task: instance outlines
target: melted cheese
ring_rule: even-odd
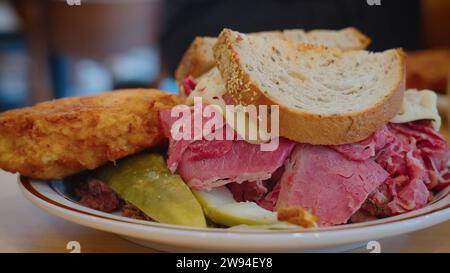
[[[267,142],[271,138],[270,134],[258,126],[257,118],[252,118],[247,114],[244,115],[230,110],[225,106],[227,105],[223,98],[226,93],[225,83],[223,81],[219,71],[216,67],[209,71],[197,79],[197,84],[195,88],[186,99],[186,105],[194,105],[195,98],[202,98],[202,103],[204,104],[213,105],[220,108],[224,114],[226,123],[229,125],[246,141],[253,144],[259,144]],[[250,135],[250,132],[258,132],[256,139]]]
[[[405,91],[403,103],[399,113],[390,122],[397,123],[403,123],[420,120],[432,120],[432,125],[435,130],[439,131],[441,124],[441,118],[439,115],[437,108],[437,95],[433,91],[427,90],[423,90],[419,91],[415,89],[412,89]]]

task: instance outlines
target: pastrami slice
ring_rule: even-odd
[[[236,132],[225,123],[222,128],[216,128],[215,134],[221,134],[224,140],[206,140],[205,136],[199,140],[176,140],[172,137],[171,130],[176,118],[171,117],[170,109],[160,113],[160,117],[162,126],[162,130],[170,142],[168,154],[167,165],[172,172],[178,172],[186,183],[192,188],[198,190],[210,189],[215,187],[219,187],[232,182],[240,183],[247,182],[260,182],[271,178],[272,174],[281,167],[295,146],[295,142],[289,140],[284,138],[280,138],[277,149],[273,151],[262,151],[261,145],[249,143],[238,138]],[[232,140],[228,140],[230,131],[233,132]],[[203,124],[208,121],[208,118],[203,118]],[[191,122],[191,126],[194,127],[194,122]]]
[[[259,145],[251,144],[241,140],[236,141],[232,141],[232,146],[227,152],[214,157],[201,158],[194,156],[195,152],[193,151],[191,146],[186,150],[178,167],[178,172],[189,185],[195,189],[206,189],[221,186],[233,182],[241,183],[247,181],[263,181],[269,179],[274,172],[282,166],[294,147],[295,143],[286,139],[280,139],[278,148],[274,151],[261,151]],[[212,145],[210,141],[202,141],[195,145]],[[218,145],[224,145],[224,142],[216,141]]]
[[[363,161],[355,161],[349,160],[335,150],[325,146],[317,146],[305,144],[300,144],[294,150],[286,165],[286,170],[281,179],[279,199],[276,204],[277,208],[298,207],[309,209],[319,217],[319,225],[326,226],[346,223],[350,218],[361,206],[368,196],[372,192],[386,180],[388,173],[378,164],[370,159]]]

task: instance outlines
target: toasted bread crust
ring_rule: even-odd
[[[175,72],[175,77],[177,82],[181,82],[185,77],[190,76],[195,78],[200,76],[206,72],[210,69],[215,65],[212,48],[215,42],[216,42],[216,38],[208,37],[196,37],[188,49],[183,56],[178,67]]]
[[[287,208],[278,208],[277,211],[277,216],[278,220],[283,221],[285,221],[306,228],[312,228],[317,227],[317,223],[318,217],[307,210],[303,208],[299,207],[289,207]]]
[[[183,56],[175,72],[175,79],[179,84],[185,77],[190,76],[197,78],[215,66],[215,64],[212,47],[216,43],[217,39],[216,37],[196,37],[191,44]],[[339,31],[345,31],[349,30],[359,42],[351,49],[364,49],[371,43],[371,39],[362,33],[357,29],[353,27],[349,27]],[[289,38],[284,35],[284,31],[266,31],[260,32],[251,33],[251,35],[256,35],[269,37],[290,40]],[[183,92],[179,93],[184,96]],[[309,32],[315,32],[313,30]]]
[[[159,110],[172,107],[181,101],[177,96],[158,90],[135,89],[110,92],[96,96],[86,97],[75,97],[55,100],[38,104],[32,107],[8,111],[0,114],[0,168],[12,172],[18,172],[29,177],[39,179],[56,179],[71,175],[86,169],[93,169],[109,161],[113,161],[147,148],[151,148],[161,144],[164,138],[159,126]]]
[[[245,70],[233,45],[234,41],[231,30],[225,28],[220,35],[218,41],[214,47],[214,53],[218,67],[225,82],[227,91],[237,104],[250,105],[279,105],[280,115],[280,135],[298,142],[319,145],[335,145],[353,143],[365,139],[383,126],[396,115],[402,104],[405,85],[405,77],[399,78],[397,83],[384,99],[369,109],[344,115],[321,115],[310,113],[289,107],[266,95],[258,84],[254,82]],[[404,52],[399,48],[396,52],[402,63],[400,75],[405,75]],[[318,50],[327,50],[323,47],[308,45],[308,47],[314,47]]]
[[[371,44],[372,40],[367,36],[358,30],[358,29],[354,27],[350,27],[347,29],[350,29],[353,34],[359,41],[361,46],[358,48],[354,48],[357,49],[365,49]]]

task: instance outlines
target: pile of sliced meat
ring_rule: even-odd
[[[423,207],[432,198],[432,194],[450,185],[450,177],[448,165],[450,154],[446,140],[431,128],[427,122],[419,121],[405,124],[388,124],[381,134],[372,136],[371,142],[374,147],[375,161],[383,167],[389,174],[389,178],[369,196],[359,212],[354,217],[355,221],[369,217],[384,217],[403,213]]]
[[[263,191],[261,182],[269,179],[275,171],[281,167],[295,146],[295,143],[286,139],[280,139],[278,149],[271,152],[261,151],[260,146],[249,143],[240,139],[233,130],[224,122],[222,123],[223,127],[219,128],[215,128],[215,135],[221,135],[223,140],[206,140],[207,136],[203,135],[199,140],[174,140],[171,130],[177,118],[171,117],[171,110],[167,110],[160,113],[160,117],[163,131],[166,136],[170,139],[168,158],[168,166],[171,171],[178,172],[191,188],[199,190],[203,190],[221,186],[234,182],[240,184],[247,181],[255,182],[259,182],[255,188],[260,187],[261,189],[254,189],[259,192]],[[232,140],[227,140],[226,136],[227,132],[233,132]],[[190,123],[194,132],[194,121],[195,117],[193,114]],[[203,125],[211,119],[206,118],[202,118]],[[203,115],[202,112],[197,112],[196,115]]]
[[[177,118],[171,117],[170,109],[160,113],[160,118],[164,133],[170,140],[168,159],[168,165],[171,170],[180,174],[191,188],[202,190],[227,185],[237,201],[254,201],[264,208],[271,210],[289,207],[302,207],[310,210],[319,217],[319,225],[327,226],[359,221],[399,214],[423,207],[432,197],[433,191],[441,189],[450,184],[450,175],[447,163],[450,159],[450,152],[445,139],[432,129],[428,122],[423,121],[401,124],[390,123],[367,139],[358,143],[335,146],[325,146],[296,143],[281,137],[278,149],[270,152],[260,150],[260,146],[246,142],[236,136],[231,140],[207,140],[204,136],[197,140],[175,140],[171,131],[172,126]],[[223,134],[229,129],[226,123],[221,128],[215,128],[216,133]],[[204,118],[203,122],[209,121]]]

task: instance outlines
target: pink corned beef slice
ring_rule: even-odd
[[[387,128],[394,137],[392,141],[388,143],[381,149],[377,150],[375,160],[387,170],[390,174],[390,178],[380,187],[375,192],[370,195],[361,212],[370,216],[383,217],[394,215],[420,208],[427,204],[432,195],[432,191],[438,191],[450,185],[450,174],[447,164],[450,159],[450,154],[446,140],[436,132],[425,122],[414,122],[402,124],[388,124]]]
[[[182,82],[185,94],[188,95],[196,88],[197,84],[196,80],[191,76],[187,76]]]
[[[242,183],[247,181],[254,182],[263,181],[269,179],[274,172],[283,165],[284,162],[291,152],[295,143],[283,138],[280,139],[278,148],[274,151],[269,152],[260,150],[260,145],[251,144],[241,140],[236,137],[232,140],[181,140],[177,141],[173,139],[170,130],[177,117],[171,118],[169,109],[160,113],[160,118],[164,134],[169,138],[170,142],[169,148],[168,165],[171,170],[179,173],[189,186],[195,189],[208,189],[214,187],[218,187],[233,182]],[[219,131],[222,131],[225,135],[227,126],[225,123],[223,128],[214,128]],[[210,119],[203,118],[203,124]]]
[[[370,137],[360,142],[352,144],[346,144],[342,145],[332,146],[331,147],[342,154],[350,160],[365,160],[375,156],[377,151],[378,151],[384,147],[389,143],[393,142],[396,136],[390,132],[386,126],[381,129],[377,131]]]
[[[389,174],[378,164],[371,159],[360,161],[349,160],[341,154],[326,146],[298,144],[287,163],[285,172],[281,178],[279,197],[276,204],[276,208],[295,207],[302,207],[310,210],[319,217],[318,224],[322,226],[336,225],[346,223],[350,218],[361,206],[368,196],[372,192],[385,181]]]
[[[279,197],[280,191],[280,183],[277,183],[273,189],[262,199],[261,199],[257,202],[259,206],[260,206],[268,210],[274,211],[275,209],[276,204]]]
[[[232,143],[229,150],[217,156],[213,157],[202,158],[199,154],[192,150],[191,146],[184,152],[181,162],[179,164],[177,171],[190,186],[196,189],[204,189],[221,186],[233,182],[241,183],[247,181],[261,181],[269,179],[276,170],[283,165],[284,161],[289,155],[295,144],[287,139],[280,139],[278,149],[272,152],[261,151],[259,145],[250,144],[242,140],[236,141],[227,141]],[[193,145],[214,145],[215,140],[211,141],[202,140],[192,144]],[[223,141],[217,141],[219,145],[223,145]]]
[[[400,124],[390,123],[366,140],[355,144],[336,146],[332,147],[350,159],[359,160],[373,157],[391,176],[375,191],[369,197],[360,213],[353,218],[361,218],[361,213],[367,216],[386,217],[406,212],[420,208],[427,204],[434,190],[441,190],[450,184],[450,175],[447,163],[450,159],[450,154],[446,140],[430,127],[428,122],[422,121]]]
[[[240,183],[231,183],[227,184],[227,186],[232,193],[236,201],[240,202],[247,201],[252,201],[256,202],[262,199],[267,192],[268,190],[266,186],[263,181],[258,181],[254,182],[245,182],[238,184]]]
[[[450,184],[450,175],[447,163],[450,159],[450,154],[446,140],[431,128],[428,122],[419,121],[403,124],[396,124],[390,123],[375,133],[369,138],[358,143],[327,147],[322,146],[300,145],[295,149],[286,165],[286,170],[279,184],[262,199],[257,203],[265,208],[273,210],[275,206],[280,207],[299,206],[308,208],[318,215],[320,225],[330,225],[344,223],[352,216],[352,221],[357,222],[378,217],[385,217],[403,213],[420,208],[427,204],[432,195],[433,191],[442,189]],[[331,178],[336,175],[336,170],[345,171],[348,175],[341,175],[337,178]],[[355,176],[359,176],[364,168],[363,175],[360,181],[354,180]],[[362,164],[360,168],[353,168],[354,164]],[[384,175],[380,174],[380,169],[384,170]],[[336,153],[332,153],[329,148],[333,149]],[[356,214],[351,216],[357,210]]]
[[[160,122],[163,133],[169,140],[169,151],[167,163],[169,169],[173,172],[175,172],[181,159],[184,152],[191,144],[195,142],[194,137],[194,133],[196,132],[194,126],[199,130],[203,129],[194,122],[195,117],[199,116],[202,121],[202,124],[205,124],[210,118],[203,117],[201,108],[202,106],[197,105],[190,108],[191,112],[191,116],[190,125],[192,130],[191,139],[186,139],[174,140],[172,136],[171,130],[172,126],[180,117],[171,117],[171,109],[166,110],[160,112]],[[230,129],[228,125],[223,122],[223,126],[224,127],[218,128],[214,128],[219,132],[217,133],[222,135],[223,139],[235,138],[236,139],[238,138],[233,129]],[[223,117],[218,114],[213,117],[219,119],[223,121]],[[227,137],[227,132],[233,132],[235,135]],[[203,150],[210,148],[215,148],[209,144],[208,147],[203,148]],[[199,107],[199,111],[194,112],[194,107]],[[200,135],[200,140],[202,137]]]
[[[333,146],[327,146],[303,144],[280,138],[278,149],[272,152],[262,152],[260,146],[245,142],[224,122],[222,128],[214,128],[215,133],[224,137],[231,132],[231,140],[173,140],[170,130],[177,118],[170,117],[170,109],[159,113],[163,131],[170,141],[167,163],[171,171],[179,173],[191,188],[202,190],[227,185],[237,201],[253,201],[262,207],[271,210],[287,207],[302,207],[310,210],[319,217],[318,225],[323,226],[343,224],[349,221],[357,222],[400,214],[423,207],[432,197],[433,193],[450,185],[450,174],[448,165],[450,154],[446,140],[433,130],[428,121],[419,121],[401,124],[389,123],[368,138],[358,143]],[[201,117],[203,124],[212,118]],[[195,124],[191,121],[192,129]]]

